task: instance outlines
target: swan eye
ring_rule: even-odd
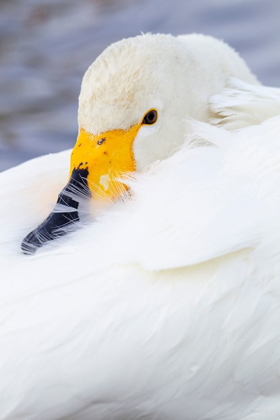
[[[156,110],[151,110],[149,111],[148,111],[144,118],[142,122],[142,124],[146,124],[150,125],[155,123],[157,120],[158,115]]]

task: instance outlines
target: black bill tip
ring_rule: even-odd
[[[74,224],[80,220],[78,212],[79,202],[77,197],[90,197],[90,193],[87,182],[88,170],[86,169],[74,169],[67,185],[58,196],[57,205],[59,207],[58,211],[54,210],[40,225],[25,237],[21,244],[21,248],[24,254],[34,254],[38,248],[42,247],[46,243],[63,236],[74,228]]]
[[[70,230],[69,227],[76,222],[79,221],[79,216],[77,210],[72,212],[56,213],[51,213],[47,219],[40,225],[26,236],[22,242],[21,247],[22,251],[26,254],[34,254],[38,248],[42,247],[46,243],[50,241],[60,237],[66,234]]]

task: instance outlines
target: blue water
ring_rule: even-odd
[[[0,0],[0,81],[1,85],[0,106],[0,171],[37,156],[70,148],[74,145],[77,133],[77,99],[83,74],[92,61],[112,42],[144,32],[157,32],[177,34],[200,32],[222,38],[240,52],[254,72],[265,85],[280,86],[280,0],[117,0]]]

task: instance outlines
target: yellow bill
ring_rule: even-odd
[[[80,221],[79,212],[79,206],[82,199],[91,197],[100,200],[100,199],[113,200],[117,199],[127,188],[120,178],[126,173],[135,171],[135,161],[133,153],[133,142],[141,126],[141,123],[132,127],[128,130],[114,130],[103,133],[99,135],[93,135],[81,129],[75,146],[71,155],[71,163],[69,181],[58,197],[57,204],[53,211],[42,224],[26,236],[22,243],[22,250],[27,254],[32,254],[45,243],[63,235],[69,231],[75,222]]]

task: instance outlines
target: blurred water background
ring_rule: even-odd
[[[144,32],[182,34],[194,32],[200,32],[222,38],[240,52],[254,72],[265,85],[280,86],[280,0],[0,0],[0,125],[0,171],[40,155],[73,147],[77,134],[77,102],[82,76],[87,68],[107,45],[115,41]]]

